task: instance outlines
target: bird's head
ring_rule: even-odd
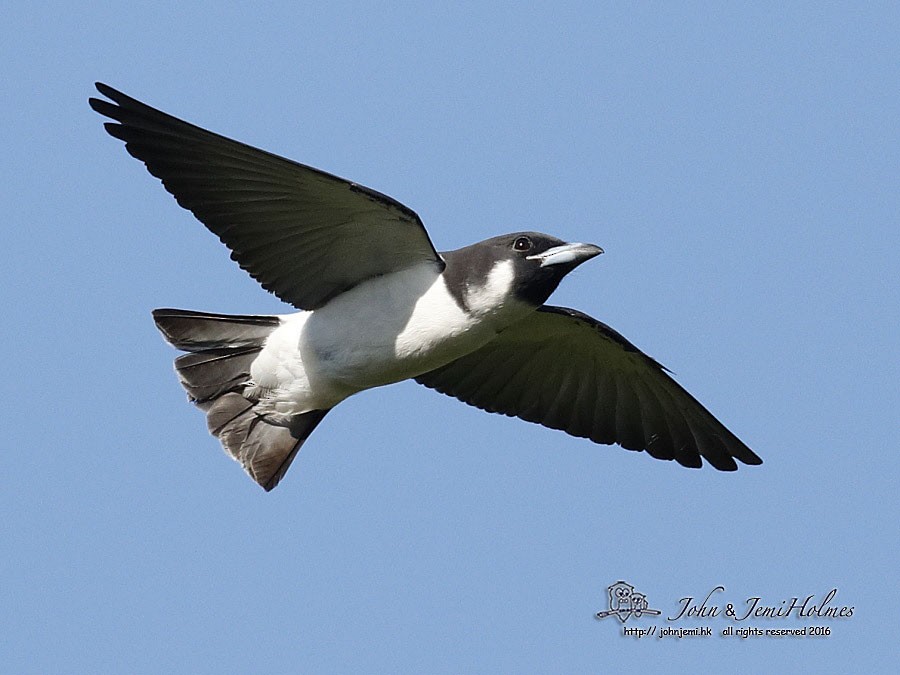
[[[491,238],[464,248],[442,254],[447,263],[446,275],[451,288],[466,289],[470,295],[485,296],[503,296],[511,293],[517,298],[534,306],[540,306],[546,301],[566,274],[582,263],[604,252],[600,247],[590,244],[565,242],[555,237],[537,232],[517,232]]]
[[[533,232],[518,232],[493,239],[504,251],[504,257],[513,261],[515,272],[515,291],[517,296],[535,305],[541,305],[546,301],[566,275],[582,263],[602,253],[603,249],[593,244],[581,243],[568,243],[549,235]]]

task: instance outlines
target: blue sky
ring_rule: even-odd
[[[898,596],[898,282],[900,188],[900,14],[895,3],[726,3],[605,3],[386,8],[375,4],[163,4],[143,5],[18,4],[5,10],[0,47],[2,77],[3,297],[3,451],[8,460],[0,493],[0,654],[7,670],[20,673],[555,672],[772,671],[895,672]],[[340,405],[317,430],[278,489],[266,495],[226,458],[182,393],[149,312],[160,305],[246,314],[287,311],[229,260],[227,251],[110,138],[86,103],[98,79],[188,120],[378,189],[418,210],[439,249],[455,248],[502,232],[533,228],[603,246],[607,253],[572,273],[552,299],[609,323],[656,358],[766,461],[731,474],[686,468],[474,410],[409,382],[365,393]],[[851,619],[757,621],[762,628],[828,625],[828,637],[735,639],[717,636],[728,620],[631,618],[626,627],[713,627],[710,638],[626,638],[617,620],[592,618],[607,606],[606,587],[621,578],[666,614],[722,584],[721,603],[760,596],[770,603],[838,589],[834,604],[855,607]]]

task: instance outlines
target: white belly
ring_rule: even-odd
[[[510,299],[511,270],[500,270],[490,276],[486,287],[471,290],[468,299],[469,312],[461,308],[447,290],[443,277],[429,264],[371,280],[339,296],[320,309],[283,316],[281,326],[273,332],[251,369],[255,384],[267,392],[267,407],[274,413],[290,415],[317,409],[328,409],[357,391],[404,380],[432,370],[483,346],[500,330],[533,309],[527,305]]]

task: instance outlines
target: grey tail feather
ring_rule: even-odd
[[[267,491],[275,487],[284,475],[302,445],[328,411],[316,410],[293,417],[288,426],[275,425],[255,410],[258,400],[243,393],[251,380],[250,367],[264,346],[268,337],[280,324],[279,317],[216,314],[172,309],[157,309],[152,312],[156,325],[168,342],[177,348],[189,352],[175,359],[176,371],[192,402],[205,411],[210,432],[219,438],[227,452],[244,467],[245,471]]]
[[[178,349],[190,352],[175,359],[175,368],[181,382],[193,402],[199,405],[210,402],[230,391],[241,391],[250,380],[250,366],[264,346],[268,337],[280,324],[279,317],[214,314],[171,309],[157,309],[152,313],[157,326],[168,342]]]
[[[291,418],[290,426],[281,426],[270,423],[255,411],[253,402],[234,392],[230,392],[216,399],[206,412],[210,432],[219,438],[227,452],[242,465],[248,475],[267,491],[272,490],[280,481],[303,444],[329,410],[314,410]]]
[[[181,350],[191,352],[205,351],[213,348],[262,347],[271,332],[280,325],[280,320],[277,316],[255,315],[231,315],[200,312],[167,308],[153,310],[153,316],[157,326],[169,343]]]

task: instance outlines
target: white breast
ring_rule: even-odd
[[[332,406],[352,394],[362,390],[407,379],[436,368],[479,348],[495,336],[497,331],[533,309],[511,297],[512,263],[503,262],[493,269],[484,285],[467,289],[466,298],[467,312],[462,309],[447,289],[444,278],[433,264],[418,265],[403,271],[370,280],[337,297],[320,309],[282,317],[282,326],[274,331],[252,368],[252,376],[259,386],[273,388],[275,411],[282,413],[293,413]]]

